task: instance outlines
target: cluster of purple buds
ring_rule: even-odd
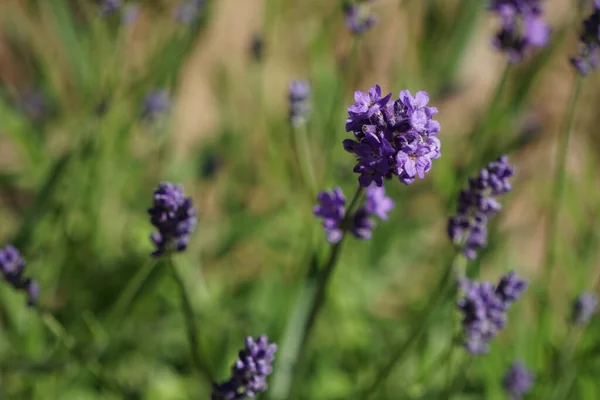
[[[478,250],[484,248],[487,242],[487,220],[500,211],[501,205],[495,198],[509,192],[512,188],[509,180],[514,174],[514,167],[509,164],[507,156],[503,155],[495,161],[489,163],[486,168],[482,169],[477,177],[469,179],[469,188],[461,191],[458,199],[457,214],[448,220],[448,233],[451,240],[459,247],[469,259],[475,259]]]
[[[472,354],[480,354],[487,353],[489,349],[489,341],[496,337],[499,331],[503,329],[506,323],[506,314],[510,305],[519,298],[527,287],[527,282],[518,278],[516,273],[511,271],[501,278],[500,282],[495,287],[489,282],[476,282],[463,279],[460,284],[465,295],[457,304],[463,315],[462,323],[465,335],[464,347]]]
[[[234,364],[231,371],[231,376],[229,380],[223,383],[214,385],[211,400],[239,400],[255,398],[257,394],[267,391],[266,377],[272,373],[272,363],[278,346],[269,342],[267,336],[263,335],[254,340],[252,337],[247,337],[245,343],[245,348],[239,352],[239,357]]]
[[[598,59],[600,50],[600,0],[594,0],[594,12],[586,19],[583,22],[582,32],[580,38],[580,46],[579,55],[571,59],[572,64],[581,75],[587,75],[594,69],[598,67]]]
[[[205,5],[206,0],[185,0],[180,3],[176,5],[173,11],[173,16],[175,20],[183,24],[187,25],[195,22],[198,18]]]
[[[355,1],[349,1],[344,4],[344,8],[345,22],[346,26],[353,34],[360,35],[371,29],[377,23],[377,17],[371,12],[367,3],[373,2],[375,0],[357,0]]]
[[[303,125],[307,122],[307,118],[311,108],[309,100],[311,89],[309,82],[305,80],[292,80],[289,84],[289,89],[288,93],[289,101],[289,120],[292,126],[299,126]]]
[[[550,32],[550,28],[542,18],[543,11],[542,9],[541,0],[493,0],[489,8],[498,15],[502,24],[500,31],[496,35],[493,42],[496,48],[507,53],[511,62],[520,62],[530,47],[543,47],[548,43]]]
[[[170,108],[171,104],[171,100],[169,95],[167,91],[163,89],[155,89],[145,96],[142,109],[142,118],[150,122],[154,122],[161,116]]]
[[[193,206],[191,197],[184,197],[183,187],[167,182],[162,182],[154,192],[153,200],[154,198],[153,207],[147,211],[151,217],[151,223],[159,230],[150,236],[157,249],[151,254],[156,257],[174,251],[182,251],[186,249],[189,242],[191,233],[194,231],[197,223],[196,211]]]
[[[528,371],[524,364],[520,362],[514,362],[505,374],[503,381],[503,386],[509,396],[509,400],[520,400],[522,396],[530,391],[534,383],[534,374]]]
[[[360,239],[370,239],[372,235],[372,231],[375,226],[375,222],[371,217],[376,216],[382,220],[387,220],[389,212],[394,208],[395,204],[391,198],[385,196],[385,188],[372,185],[367,188],[365,204],[361,207],[352,215],[346,216],[346,200],[342,191],[338,186],[329,192],[325,191],[318,193],[318,204],[313,209],[313,213],[318,217],[323,219],[323,226],[326,232],[328,242],[332,244],[338,243],[342,238],[345,231],[349,231],[356,237]]]
[[[357,163],[353,171],[360,174],[358,181],[362,187],[367,187],[373,182],[378,186],[382,186],[385,179],[391,179],[395,174],[403,184],[412,184],[418,176],[422,180],[432,167],[432,160],[440,157],[440,141],[436,136],[440,130],[440,124],[431,118],[439,111],[434,107],[427,107],[429,96],[425,91],[418,91],[413,98],[408,90],[401,91],[397,100],[391,101],[391,93],[382,97],[380,85],[374,85],[368,92],[356,91],[354,97],[356,103],[348,107],[349,117],[346,121],[346,131],[354,133],[355,139],[346,139],[343,143],[345,150],[357,156]]]
[[[592,292],[584,292],[577,297],[573,302],[571,318],[572,323],[579,325],[583,325],[587,324],[592,317],[597,308],[598,302],[598,298],[596,294]]]
[[[26,292],[28,297],[26,302],[30,306],[34,306],[39,295],[39,286],[32,279],[23,277],[23,275],[26,264],[19,251],[13,245],[8,245],[0,250],[0,269],[6,282],[7,282],[17,290],[21,290]]]

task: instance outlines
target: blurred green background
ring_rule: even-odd
[[[529,291],[510,311],[508,326],[493,343],[490,355],[475,358],[466,373],[466,351],[456,348],[449,366],[448,347],[459,332],[453,304],[448,304],[373,395],[374,399],[443,399],[446,382],[464,377],[463,388],[452,399],[502,399],[501,376],[514,359],[521,360],[536,373],[536,385],[528,398],[548,399],[559,381],[565,383],[564,399],[600,399],[600,321],[594,320],[578,334],[573,357],[563,359],[571,301],[582,290],[599,290],[600,210],[598,76],[586,77],[576,112],[566,168],[567,180],[556,229],[556,268],[547,269],[546,247],[558,137],[575,77],[567,58],[576,53],[580,16],[575,1],[546,1],[547,18],[553,29],[551,45],[511,69],[498,100],[491,102],[507,62],[489,43],[499,23],[478,0],[379,0],[371,5],[380,22],[363,37],[353,37],[344,26],[341,3],[335,1],[241,0],[209,1],[194,24],[175,22],[172,1],[141,1],[138,19],[125,25],[118,14],[101,17],[94,1],[40,0],[2,0],[0,8],[0,245],[14,243],[28,260],[27,273],[40,283],[42,313],[26,307],[24,297],[5,284],[0,287],[0,395],[7,399],[208,399],[211,385],[193,371],[179,294],[164,265],[151,260],[150,223],[146,212],[152,201],[152,191],[163,179],[183,184],[199,210],[199,224],[187,252],[178,256],[196,314],[202,355],[216,379],[225,380],[245,336],[266,333],[275,343],[283,339],[286,323],[315,253],[322,261],[328,248],[319,221],[311,215],[316,196],[302,179],[302,162],[313,165],[317,191],[340,185],[349,197],[356,184],[352,156],[342,150],[346,107],[353,103],[352,93],[380,83],[384,92],[427,90],[440,113],[442,152],[426,179],[408,187],[392,180],[385,187],[397,204],[388,221],[379,224],[371,241],[348,240],[330,286],[329,297],[301,362],[292,399],[351,399],[380,372],[381,365],[415,325],[452,253],[445,227],[459,189],[485,163],[506,152],[517,167],[513,192],[502,199],[503,211],[491,221],[489,245],[468,268],[470,276],[494,280],[511,268],[530,280]],[[312,112],[304,136],[309,156],[295,157],[298,143],[287,121],[287,84],[294,78],[307,78],[312,86]],[[158,87],[172,96],[172,107],[153,122],[141,118],[144,96]],[[141,270],[150,273],[129,308],[119,309],[118,298]],[[250,50],[256,34],[265,41],[261,58],[254,57]],[[471,141],[474,128],[481,137]]]

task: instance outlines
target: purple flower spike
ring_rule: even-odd
[[[35,306],[39,293],[39,286],[32,279],[23,277],[26,264],[19,251],[13,245],[7,245],[2,249],[0,249],[0,270],[6,282],[12,286],[16,290],[26,291],[27,295],[27,304],[30,306]]]
[[[323,220],[323,226],[326,232],[328,241],[332,244],[338,243],[342,238],[345,231],[350,231],[357,239],[370,239],[376,222],[371,218],[374,215],[385,221],[388,217],[387,213],[393,209],[395,204],[391,198],[386,197],[384,188],[377,187],[376,185],[370,185],[366,191],[366,201],[364,206],[359,208],[354,214],[350,215],[346,219],[345,199],[344,195],[339,187],[334,188],[331,192],[320,192],[317,197],[319,204],[313,208],[313,214]]]
[[[586,75],[598,67],[599,62],[600,42],[600,1],[594,1],[593,12],[588,18],[583,21],[582,32],[580,36],[579,52],[578,56],[572,58],[571,62],[580,75]]]
[[[543,12],[541,4],[541,0],[493,0],[490,6],[490,10],[496,13],[500,19],[502,26],[500,30],[496,35],[493,41],[494,46],[498,49],[507,53],[510,61],[515,63],[521,61],[528,50],[532,47],[543,47],[547,45],[550,33],[550,29],[542,17]]]
[[[173,12],[173,17],[176,21],[181,23],[185,25],[189,25],[197,21],[199,16],[203,9],[205,5],[206,0],[185,0],[174,7]]]
[[[496,288],[490,282],[475,282],[465,279],[459,283],[465,295],[457,304],[458,308],[463,314],[463,326],[465,334],[464,346],[471,354],[486,354],[489,349],[489,343],[505,326],[507,318],[506,314],[511,304],[520,297],[526,286],[525,281],[519,280],[513,271],[502,277]]]
[[[577,325],[583,325],[587,324],[592,317],[597,308],[598,302],[598,298],[596,294],[592,292],[584,292],[577,297],[573,303],[571,319],[572,322]]]
[[[489,163],[486,168],[481,170],[478,176],[470,179],[468,189],[462,190],[459,195],[457,210],[457,214],[448,220],[448,235],[455,245],[460,246],[466,256],[470,259],[475,259],[478,250],[484,248],[487,242],[487,220],[500,211],[501,205],[495,198],[511,191],[512,187],[509,180],[514,174],[514,167],[510,165],[506,156],[501,156],[495,161]]]
[[[101,0],[100,3],[100,14],[103,16],[107,16],[112,14],[116,12],[122,5],[122,0]]]
[[[367,4],[368,2],[372,2],[372,0],[359,0],[355,3],[346,5],[344,9],[346,27],[355,35],[362,35],[373,27],[377,22],[377,17],[371,13]]]
[[[505,389],[509,396],[510,400],[518,400],[522,399],[523,395],[529,392],[533,386],[534,382],[534,375],[528,371],[523,363],[519,362],[514,362],[509,369],[504,377],[503,382],[504,389]]]
[[[355,92],[355,104],[348,107],[349,117],[346,122],[346,130],[354,132],[354,139],[346,139],[343,143],[345,150],[355,155],[358,160],[353,172],[359,173],[359,184],[363,187],[368,187],[372,182],[381,187],[384,181],[395,175],[405,184],[410,184],[418,178],[422,180],[432,167],[432,160],[440,157],[441,142],[435,137],[440,130],[440,124],[432,118],[439,111],[434,107],[428,107],[429,97],[425,91],[416,92],[414,98],[408,90],[401,91],[398,99],[390,103],[391,93],[383,98],[380,86],[375,84],[367,93],[360,91]]]
[[[306,124],[308,115],[310,111],[310,104],[309,100],[311,89],[309,82],[305,80],[292,80],[289,85],[289,91],[288,95],[289,99],[289,120],[292,126],[300,126]]]
[[[189,242],[191,233],[194,231],[197,223],[196,211],[193,206],[191,198],[184,196],[183,188],[168,182],[162,182],[154,193],[154,206],[147,211],[151,217],[151,223],[159,230],[151,235],[152,240],[156,246],[156,250],[151,255],[156,257],[176,251],[185,251]]]
[[[230,379],[220,384],[214,384],[211,400],[239,400],[255,398],[257,394],[265,392],[267,387],[266,377],[272,373],[272,365],[277,348],[277,345],[269,343],[267,336],[264,335],[259,337],[255,340],[251,337],[247,337],[245,341],[245,348],[240,351],[238,360],[232,366]]]

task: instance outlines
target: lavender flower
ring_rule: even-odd
[[[223,383],[214,385],[211,400],[238,400],[255,398],[257,394],[265,392],[267,389],[266,377],[272,373],[272,363],[277,349],[277,345],[269,343],[267,336],[263,335],[254,340],[252,337],[247,337],[245,341],[245,348],[240,351],[238,360],[233,365],[231,371],[232,377]]]
[[[169,109],[171,105],[171,100],[169,94],[165,90],[161,89],[156,89],[152,91],[145,97],[142,112],[142,118],[151,122],[155,121]]]
[[[33,90],[22,93],[19,97],[17,103],[18,108],[32,121],[38,121],[42,119],[46,113],[46,104],[44,96],[42,92],[37,90]]]
[[[371,218],[374,215],[383,220],[387,219],[387,213],[393,209],[395,205],[392,199],[385,196],[385,189],[372,185],[367,188],[366,195],[366,201],[363,207],[361,207],[353,214],[346,218],[345,199],[343,192],[339,187],[334,188],[332,192],[321,192],[317,195],[319,204],[313,208],[313,213],[318,217],[323,219],[323,226],[327,234],[327,240],[333,244],[337,243],[342,239],[344,231],[350,231],[356,238],[363,239],[370,239],[376,222]]]
[[[21,290],[27,292],[28,298],[26,303],[30,306],[34,306],[39,295],[39,286],[32,279],[23,277],[23,275],[26,264],[19,251],[13,245],[8,245],[0,250],[0,270],[6,282],[7,282],[17,290]]]
[[[596,294],[592,292],[584,292],[577,297],[573,303],[572,311],[571,320],[574,324],[580,325],[584,325],[588,323],[595,311],[598,304],[598,298]]]
[[[514,362],[509,369],[503,379],[503,385],[511,400],[518,400],[522,398],[523,394],[528,393],[533,386],[534,374],[528,371],[523,363],[519,362]]]
[[[519,298],[526,287],[526,281],[520,280],[514,272],[510,272],[502,277],[496,288],[490,282],[476,282],[465,279],[459,283],[465,294],[463,298],[456,304],[463,314],[463,324],[465,335],[464,347],[472,354],[483,354],[489,351],[489,341],[496,337],[499,331],[505,327],[507,310],[511,304]]]
[[[486,168],[482,169],[477,177],[470,179],[468,189],[460,191],[457,209],[457,214],[448,220],[448,233],[451,240],[457,245],[461,247],[464,254],[470,259],[474,259],[477,254],[477,250],[482,249],[487,244],[487,220],[501,210],[501,206],[495,198],[509,192],[512,188],[508,179],[514,175],[514,167],[509,165],[507,156],[503,155],[495,161],[489,163]]]
[[[188,25],[196,21],[199,15],[203,9],[205,5],[206,0],[185,0],[174,7],[173,12],[173,16],[175,20],[183,24]]]
[[[586,19],[583,22],[582,32],[580,37],[579,52],[578,56],[571,58],[571,62],[578,72],[582,75],[587,75],[594,69],[598,67],[600,43],[600,0],[595,0],[593,13]]]
[[[379,85],[374,85],[368,92],[356,91],[354,95],[355,103],[347,108],[349,117],[346,121],[346,130],[354,133],[355,139],[346,139],[343,143],[344,149],[358,157],[354,172],[359,173],[359,184],[363,187],[368,187],[372,182],[381,187],[385,179],[390,179],[395,174],[403,184],[413,183],[418,176],[422,180],[432,167],[432,160],[440,157],[440,141],[435,137],[440,130],[440,124],[431,118],[439,111],[434,107],[427,107],[430,98],[426,92],[420,91],[413,97],[408,90],[401,91],[397,100],[390,102],[391,94],[383,96]]]
[[[101,0],[100,3],[100,14],[103,16],[107,16],[116,12],[122,5],[122,0]]]
[[[359,0],[355,2],[344,5],[345,23],[347,28],[354,34],[361,35],[367,31],[376,24],[377,20],[376,16],[370,12],[367,2],[372,2],[372,0]]]
[[[191,197],[184,197],[183,187],[166,182],[162,182],[154,193],[154,206],[147,211],[151,217],[151,223],[159,230],[151,235],[152,240],[156,246],[156,250],[151,254],[156,257],[172,251],[182,251],[186,249],[189,242],[191,233],[194,231],[197,223],[196,211],[193,206]]]
[[[498,15],[502,23],[502,27],[495,37],[493,42],[494,46],[500,50],[508,53],[510,62],[519,62],[524,56],[530,47],[544,47],[548,42],[550,32],[550,28],[542,19],[543,9],[542,11],[541,0],[493,0],[489,8]]]
[[[289,117],[290,123],[294,126],[299,126],[305,124],[307,120],[307,117],[310,111],[310,105],[309,98],[311,90],[310,85],[307,80],[292,80],[289,85]]]

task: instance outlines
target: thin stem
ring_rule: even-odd
[[[196,369],[211,385],[214,381],[212,373],[210,369],[205,363],[200,353],[198,329],[195,320],[195,315],[189,295],[185,285],[185,281],[174,258],[173,254],[169,258],[171,272],[175,282],[177,284],[180,294],[182,311],[184,315],[186,326],[186,331],[189,343],[192,361]]]
[[[422,313],[421,318],[413,328],[409,335],[396,349],[385,364],[379,368],[373,381],[362,390],[360,397],[365,400],[371,398],[377,391],[390,375],[392,371],[400,365],[408,351],[426,330],[435,315],[444,301],[452,297],[455,287],[456,278],[462,275],[463,267],[465,259],[463,253],[457,252],[447,267],[436,288],[433,295]]]
[[[317,317],[325,302],[327,289],[330,278],[339,258],[343,242],[347,233],[344,229],[340,241],[331,246],[329,256],[323,268],[315,274],[310,272],[306,278],[293,312],[290,317],[282,343],[279,359],[269,396],[272,400],[283,400],[289,398],[298,361],[301,356],[311,334]],[[346,211],[340,226],[344,227],[355,209],[365,188],[358,187],[356,192]]]
[[[305,187],[308,189],[308,193],[311,199],[315,197],[316,193],[316,183],[314,169],[314,164],[312,160],[308,137],[307,139],[308,131],[305,123],[292,127],[292,135],[295,154]]]
[[[581,90],[583,79],[579,75],[573,89],[559,138],[559,142],[556,154],[556,167],[551,201],[549,218],[546,241],[546,255],[545,264],[546,278],[549,278],[556,264],[557,248],[559,233],[557,230],[559,213],[563,195],[566,177],[566,164],[570,139],[576,106]]]
[[[111,311],[109,319],[113,321],[116,325],[121,321],[131,306],[134,300],[137,295],[148,281],[148,277],[151,275],[158,263],[155,259],[149,258],[141,268],[139,268],[135,275],[131,278],[124,289],[120,294]]]
[[[556,383],[550,399],[553,400],[565,399],[573,379],[573,375],[571,372],[568,364],[570,363],[579,338],[580,329],[571,325],[570,325],[566,340],[560,352],[558,369],[554,377]]]

